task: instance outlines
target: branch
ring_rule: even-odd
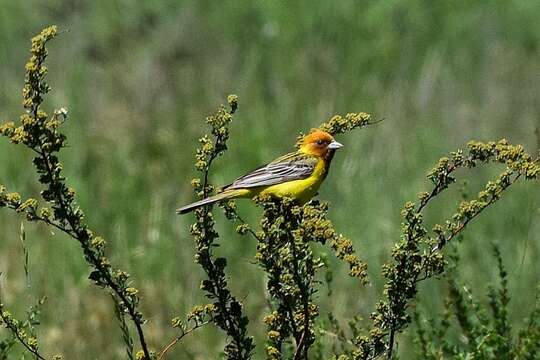
[[[428,174],[428,178],[433,181],[434,186],[430,193],[419,193],[420,205],[408,202],[401,213],[404,219],[403,230],[403,240],[394,247],[392,255],[394,262],[383,266],[383,273],[387,280],[385,288],[386,300],[379,303],[373,316],[374,326],[370,332],[370,336],[361,338],[359,342],[360,349],[358,359],[365,359],[378,356],[385,352],[387,360],[392,358],[396,332],[407,326],[408,318],[406,311],[410,301],[417,295],[417,284],[421,281],[443,272],[445,264],[441,251],[444,246],[465,229],[468,224],[479,216],[481,212],[499,200],[502,193],[519,179],[533,180],[538,178],[540,171],[538,160],[525,153],[522,147],[510,145],[506,140],[488,143],[472,142],[468,144],[469,155],[465,157],[462,151],[453,152],[450,158],[441,158],[437,166]],[[477,199],[462,202],[457,211],[447,222],[445,226],[437,225],[433,228],[434,237],[429,236],[423,224],[422,213],[427,204],[456,180],[450,175],[459,167],[471,168],[490,162],[499,162],[507,165],[507,170],[494,181],[488,182],[483,190],[479,192]],[[429,246],[427,250],[421,251]]]
[[[229,359],[249,359],[254,346],[252,338],[246,335],[248,319],[242,313],[242,305],[231,293],[228,288],[224,270],[226,266],[226,258],[219,258],[214,259],[212,253],[214,242],[219,236],[214,227],[213,217],[210,211],[211,206],[205,206],[194,211],[198,221],[191,226],[191,233],[196,241],[196,262],[200,264],[209,278],[202,283],[202,289],[206,291],[209,297],[215,300],[216,314],[213,321],[231,337],[231,343],[224,348]],[[227,142],[229,135],[228,126],[237,107],[237,99],[236,95],[229,95],[228,100],[230,111],[221,106],[216,115],[208,117],[207,122],[211,127],[213,142],[207,134],[199,140],[201,146],[196,153],[196,168],[203,173],[203,180],[197,179],[191,181],[196,193],[203,198],[208,196],[212,188],[209,182],[209,174],[213,161],[227,149]]]
[[[6,206],[20,212],[25,212],[29,221],[42,221],[57,228],[80,242],[86,261],[94,270],[89,277],[98,285],[109,288],[121,301],[121,306],[127,310],[136,328],[144,357],[149,360],[150,356],[142,328],[144,321],[142,315],[136,308],[139,301],[138,290],[128,286],[128,273],[113,269],[104,253],[104,240],[94,235],[83,220],[83,214],[74,201],[75,192],[66,186],[62,173],[63,167],[58,158],[58,154],[65,145],[66,136],[58,131],[67,118],[67,110],[62,108],[49,117],[41,108],[44,95],[51,89],[45,81],[47,69],[43,64],[47,55],[46,43],[57,35],[57,28],[53,26],[45,29],[32,39],[31,57],[26,65],[26,74],[23,92],[23,105],[26,110],[21,117],[21,125],[17,127],[11,122],[0,126],[0,134],[6,136],[15,144],[23,143],[36,154],[33,162],[39,176],[39,182],[47,186],[41,193],[43,199],[51,204],[53,212],[48,209],[42,209],[39,215],[37,211],[37,200],[31,199],[21,203],[18,193],[3,194],[4,188],[0,186],[0,206]]]
[[[70,205],[66,204],[65,198],[61,191],[55,191],[54,196],[62,211],[66,216],[70,228],[63,229],[65,233],[78,240],[83,248],[85,255],[93,266],[97,269],[108,287],[112,289],[114,293],[118,296],[122,303],[121,304],[126,308],[135,327],[138,335],[141,348],[147,360],[151,359],[147,344],[145,338],[144,332],[142,328],[143,322],[141,315],[132,299],[129,299],[124,288],[116,282],[107,266],[104,265],[103,258],[99,257],[95,252],[90,250],[88,242],[88,234],[87,230],[83,230],[85,226],[81,226],[78,222],[79,218],[75,215],[76,210]],[[55,175],[52,169],[48,156],[44,153],[42,144],[40,144],[40,152],[42,159],[46,165],[47,174],[54,180]],[[62,188],[60,186],[50,186],[54,189]],[[62,229],[60,226],[55,227]]]

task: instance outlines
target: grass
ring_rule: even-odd
[[[48,105],[68,108],[71,116],[66,128],[70,145],[62,154],[66,172],[90,223],[109,240],[112,261],[131,273],[142,294],[142,310],[147,313],[150,343],[162,346],[173,334],[168,321],[203,299],[198,286],[203,274],[193,263],[194,246],[187,230],[191,217],[176,217],[173,209],[193,199],[189,181],[195,173],[192,164],[196,140],[203,131],[204,119],[232,91],[240,96],[240,106],[233,125],[230,151],[216,163],[214,183],[223,185],[238,175],[291,149],[298,132],[307,130],[334,114],[363,110],[386,119],[382,124],[339,138],[344,145],[319,196],[333,204],[329,213],[337,229],[353,239],[361,257],[369,262],[374,287],[353,291],[346,277],[335,276],[334,293],[322,308],[334,309],[343,321],[355,310],[368,316],[381,285],[378,265],[389,257],[389,249],[399,235],[399,207],[427,185],[424,174],[438,158],[473,139],[487,140],[505,137],[533,152],[539,146],[533,130],[540,126],[540,85],[538,4],[527,1],[510,1],[439,4],[416,0],[396,2],[343,1],[338,4],[302,1],[286,6],[280,2],[228,1],[219,6],[209,1],[154,1],[135,6],[122,2],[15,2],[0,0],[0,79],[0,119],[16,118],[22,110],[20,97],[29,37],[51,22],[69,30],[50,45],[49,82],[54,88]],[[31,290],[26,289],[22,253],[19,240],[20,218],[4,211],[0,215],[0,283],[5,302],[19,311],[42,295],[47,295],[40,329],[42,348],[74,358],[94,358],[98,348],[102,359],[123,357],[121,334],[111,317],[112,301],[87,281],[88,271],[76,243],[42,226],[26,225]],[[461,250],[461,274],[468,284],[480,289],[497,274],[492,258],[485,256],[491,240],[499,243],[509,271],[510,292],[521,294],[511,305],[513,319],[520,319],[534,300],[534,289],[539,280],[540,200],[538,184],[520,184],[469,228]],[[265,310],[263,274],[253,264],[255,241],[235,235],[224,220],[219,223],[224,242],[219,251],[229,259],[229,274],[233,292],[245,300],[253,331],[263,336],[259,323]],[[29,195],[37,195],[40,190],[32,170],[31,154],[0,142],[0,182]],[[204,329],[176,349],[177,358],[211,359],[224,341],[215,329]],[[435,314],[440,304],[441,283],[431,281],[421,287],[421,305]],[[449,214],[460,195],[456,191],[440,200],[432,212],[433,220]],[[259,211],[246,201],[239,210],[254,224]],[[498,169],[474,174],[482,180],[497,173]],[[402,355],[413,354],[401,345]],[[470,181],[471,190],[481,182]]]

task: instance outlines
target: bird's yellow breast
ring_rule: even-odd
[[[308,202],[317,192],[327,173],[327,168],[324,161],[321,158],[317,163],[313,172],[310,176],[304,179],[290,181],[283,183],[270,186],[259,191],[257,191],[257,194],[268,195],[280,197],[290,197],[295,199],[302,204]]]

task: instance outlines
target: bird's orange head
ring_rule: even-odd
[[[315,129],[310,133],[303,138],[300,142],[300,151],[308,154],[322,157],[326,157],[329,153],[333,153],[337,149],[341,148],[343,145],[338,142],[328,133],[319,129]]]

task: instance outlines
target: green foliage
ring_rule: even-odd
[[[503,192],[518,179],[537,179],[539,172],[538,163],[525,153],[520,146],[514,146],[503,140],[497,143],[471,142],[466,153],[458,151],[441,160],[428,177],[434,184],[433,191],[419,194],[419,204],[407,203],[403,211],[402,239],[393,249],[391,262],[383,266],[383,273],[387,280],[384,290],[368,325],[353,313],[348,331],[344,331],[334,315],[330,314],[327,321],[317,321],[319,310],[317,293],[319,282],[317,270],[329,265],[317,247],[328,245],[349,268],[349,274],[363,285],[367,282],[366,264],[356,257],[351,241],[336,232],[327,217],[328,205],[317,201],[300,208],[288,199],[257,199],[263,211],[260,231],[253,230],[238,214],[233,203],[221,204],[227,217],[235,222],[237,233],[254,235],[258,243],[256,260],[267,274],[270,309],[264,321],[267,326],[266,356],[272,359],[290,356],[299,359],[311,357],[323,358],[328,352],[318,337],[333,335],[337,340],[330,350],[339,360],[374,358],[385,353],[391,359],[396,334],[406,328],[410,321],[409,309],[416,299],[420,281],[442,274],[446,264],[441,250],[486,208],[496,202]],[[4,186],[0,186],[0,205],[24,214],[31,221],[40,221],[58,229],[79,241],[86,261],[93,268],[89,278],[112,293],[129,357],[133,356],[129,329],[122,315],[127,314],[136,328],[141,349],[134,357],[141,360],[157,356],[147,348],[142,326],[144,321],[139,309],[139,291],[132,286],[127,273],[113,268],[104,253],[105,239],[94,234],[85,223],[83,214],[74,201],[75,193],[66,184],[58,154],[67,139],[58,129],[67,120],[67,112],[61,108],[49,116],[41,109],[44,94],[50,89],[44,81],[46,70],[43,64],[46,54],[45,44],[57,31],[50,27],[33,41],[31,59],[28,66],[24,94],[25,113],[21,118],[21,126],[11,123],[1,126],[0,131],[15,144],[23,143],[36,154],[34,162],[44,188],[41,195],[49,207],[40,207],[36,199],[24,199],[17,193],[8,193]],[[196,223],[190,228],[195,240],[196,260],[208,277],[200,285],[213,303],[194,307],[183,322],[173,318],[173,326],[180,333],[160,354],[160,358],[184,336],[203,325],[212,323],[224,330],[227,335],[224,352],[229,359],[252,358],[254,351],[254,341],[247,328],[248,320],[243,302],[233,295],[225,272],[227,260],[214,254],[219,238],[210,207],[196,210]],[[422,213],[427,204],[455,181],[453,174],[457,168],[471,168],[489,162],[500,162],[508,167],[501,176],[489,183],[476,199],[462,202],[456,212],[447,222],[436,225],[430,233],[423,224]],[[238,97],[232,96],[228,99],[230,110],[222,106],[217,114],[207,119],[211,134],[204,136],[196,156],[196,167],[204,176],[191,182],[198,196],[203,197],[215,191],[208,178],[213,161],[227,149],[230,122],[238,104]],[[342,133],[371,124],[369,114],[361,113],[335,117],[321,127],[335,133]],[[492,301],[503,319],[508,296],[494,295]],[[527,351],[533,351],[537,337],[524,336]],[[497,326],[499,333],[507,332],[509,322],[501,320]],[[19,342],[32,348],[35,341],[20,337]],[[8,324],[16,324],[10,318],[7,313]],[[16,326],[7,326],[16,333]]]
[[[536,302],[519,330],[515,330],[510,323],[509,316],[509,304],[511,300],[508,285],[508,274],[504,266],[499,248],[493,245],[493,256],[497,263],[499,283],[497,287],[490,286],[487,295],[489,301],[485,305],[475,297],[470,289],[456,280],[455,275],[459,268],[459,264],[457,256],[453,259],[454,266],[448,281],[448,293],[443,312],[437,319],[431,318],[415,313],[415,322],[416,326],[415,341],[417,348],[418,356],[423,359],[536,359],[540,350],[540,292],[538,288]],[[453,331],[460,336],[452,336]]]

